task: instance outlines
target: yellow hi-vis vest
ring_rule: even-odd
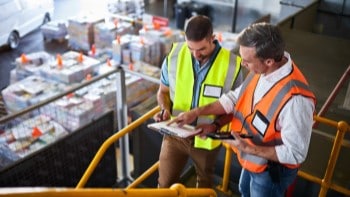
[[[195,76],[193,70],[192,56],[186,43],[174,43],[172,48],[167,58],[170,98],[173,104],[172,109],[172,116],[176,116],[182,112],[189,111],[191,108],[192,99],[194,98],[194,94]],[[198,107],[214,102],[224,93],[230,91],[240,71],[240,59],[236,62],[236,56],[231,54],[231,52],[223,48],[221,48],[212,62],[207,74],[200,87],[200,93],[198,102]],[[211,150],[217,147],[221,144],[221,140],[213,140],[209,138],[205,139],[205,140],[195,135],[195,140],[194,147]],[[214,116],[199,116],[196,124],[212,123]],[[213,96],[212,92],[216,92]]]

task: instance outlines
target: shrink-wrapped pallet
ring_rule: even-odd
[[[56,81],[61,82],[67,84],[78,83],[85,79],[89,75],[94,75],[94,74],[98,68],[99,63],[101,62],[93,58],[74,51],[68,51],[62,55],[58,55],[55,60],[50,62],[46,65],[40,70],[40,75],[47,79]]]
[[[55,20],[57,21],[51,21],[41,26],[40,28],[43,35],[44,40],[47,41],[56,40],[61,42],[65,39],[68,34],[67,26],[67,21],[59,20]]]
[[[113,40],[117,39],[118,36],[121,36],[127,34],[132,33],[132,24],[127,22],[106,23],[102,23],[96,24],[94,27],[94,40],[96,48],[111,48]]]
[[[64,88],[62,84],[52,81],[47,80],[39,76],[32,75],[22,80],[10,85],[3,90],[2,89],[2,94],[7,110],[11,112],[14,112],[22,110],[30,106],[46,99],[55,95]]]
[[[93,109],[93,103],[80,97],[72,96],[74,97],[65,97],[51,103],[43,108],[42,112],[41,112],[55,120],[60,124],[64,126],[68,131],[73,131],[87,124],[91,121],[94,116]]]
[[[89,51],[91,47],[94,43],[94,27],[96,24],[104,21],[104,18],[99,16],[89,15],[81,15],[83,16],[79,16],[69,19],[68,22],[68,33],[69,37],[68,44],[70,48],[78,50]]]
[[[59,124],[53,120],[49,117],[44,115],[37,115],[19,123],[14,125],[15,126],[5,128],[3,132],[0,136],[0,140],[2,141],[1,146],[0,154],[1,158],[5,157],[9,159],[13,162],[16,160],[26,156],[31,153],[43,148],[49,144],[55,141],[68,134],[66,130]]]
[[[42,66],[48,63],[53,57],[49,53],[42,51],[38,51],[40,52],[35,52],[27,54],[23,54],[15,59],[15,65],[14,71],[12,71],[10,78],[10,80],[12,83],[23,79],[31,75],[39,75],[40,71],[41,68],[42,70]]]

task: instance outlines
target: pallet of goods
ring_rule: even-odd
[[[55,60],[50,62],[46,65],[40,70],[40,75],[46,79],[61,82],[69,85],[73,83],[78,83],[85,79],[88,76],[93,76],[100,63],[100,61],[75,51],[69,51],[61,55],[58,54]]]
[[[118,36],[123,36],[121,35],[129,34],[133,32],[133,27],[131,23],[127,22],[118,22],[116,21],[112,23],[104,23],[106,22],[96,24],[94,27],[94,39],[95,47],[98,48],[111,48],[113,40],[117,39]]]
[[[6,127],[1,130],[0,137],[0,157],[2,158],[0,161],[0,169],[22,158],[43,148],[49,144],[54,142],[59,139],[67,135],[69,133],[59,124],[53,120],[49,117],[44,115],[37,115],[12,126]]]
[[[65,86],[61,83],[53,81],[47,80],[39,76],[32,75],[26,78],[8,86],[1,92],[7,109],[10,112],[16,112],[24,109],[30,106],[38,103],[52,97],[60,92],[64,90]]]
[[[104,21],[104,18],[102,17],[91,15],[82,15],[68,20],[68,33],[69,37],[68,42],[68,46],[73,50],[81,51],[81,50],[85,51],[89,51],[89,50],[94,43],[94,27],[95,25]]]
[[[35,52],[27,54],[24,53],[20,56],[15,59],[15,68],[11,71],[10,80],[10,84],[14,83],[27,77],[33,75],[39,75],[40,71],[41,68],[51,60],[52,56],[48,53],[44,51],[38,51],[40,52]]]
[[[44,40],[45,41],[49,42],[53,40],[60,41],[58,42],[63,42],[66,38],[68,34],[67,25],[67,21],[59,20],[55,21],[50,21],[50,22],[45,24],[40,27]]]

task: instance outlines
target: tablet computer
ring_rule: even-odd
[[[230,132],[212,132],[207,134],[206,135],[206,136],[211,138],[214,139],[235,139],[234,136],[232,136]]]

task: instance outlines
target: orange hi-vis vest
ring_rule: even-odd
[[[314,103],[316,103],[316,99],[313,93],[309,88],[308,83],[303,75],[293,62],[292,70],[289,74],[273,85],[255,106],[253,106],[253,102],[254,94],[260,75],[250,73],[244,81],[235,107],[236,111],[234,118],[232,119],[231,126],[232,131],[242,132],[243,133],[253,135],[253,139],[247,139],[247,142],[253,145],[266,146],[273,146],[282,144],[281,135],[281,131],[276,129],[276,124],[279,114],[287,102],[295,95],[301,95],[313,99]],[[249,171],[257,173],[264,171],[267,166],[267,160],[261,157],[239,151],[237,151],[238,159],[243,168]],[[299,164],[295,165],[291,164],[282,164],[289,168],[295,168],[299,167]],[[259,131],[256,125],[259,125]]]

